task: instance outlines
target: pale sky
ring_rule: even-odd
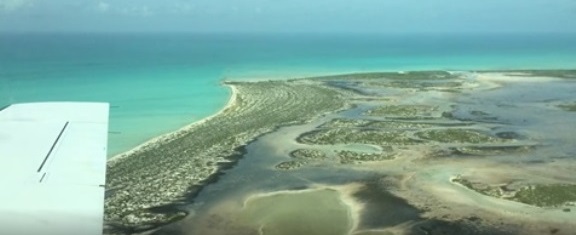
[[[32,32],[39,31],[114,32],[118,31],[161,32],[165,31],[186,32],[205,32],[209,31],[222,32],[238,31],[247,32],[362,32],[366,33],[403,32],[576,32],[576,0],[0,0],[0,31],[17,31]]]

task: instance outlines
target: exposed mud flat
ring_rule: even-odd
[[[189,226],[185,233],[194,234],[262,234],[283,235],[300,234],[321,235],[325,234],[344,235],[353,229],[353,214],[349,205],[345,205],[340,193],[334,189],[324,188],[313,190],[285,191],[276,192],[272,194],[254,195],[248,198],[243,204],[227,203],[222,203],[217,207],[212,208],[204,217]]]
[[[343,111],[316,116],[305,123],[290,123],[253,139],[243,148],[242,157],[234,167],[223,171],[218,180],[207,185],[187,203],[180,207],[189,213],[183,220],[155,230],[155,234],[275,234],[356,234],[572,234],[576,229],[576,202],[574,185],[576,181],[576,134],[576,114],[570,107],[576,100],[576,80],[570,79],[572,71],[538,71],[533,74],[529,71],[514,72],[414,72],[355,74],[313,78],[297,83],[319,86],[338,93],[334,107],[350,107]],[[299,103],[297,96],[292,103]]]

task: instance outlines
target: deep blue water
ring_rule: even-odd
[[[416,34],[405,35],[283,34],[270,35],[262,34],[63,34],[0,34],[0,106],[19,102],[72,100],[79,101],[102,101],[111,102],[110,155],[127,150],[153,137],[179,128],[187,124],[213,114],[225,104],[229,95],[227,90],[218,84],[222,79],[288,78],[345,72],[414,70],[551,69],[576,68],[576,35],[552,34],[504,34],[492,35],[470,34],[466,35]]]

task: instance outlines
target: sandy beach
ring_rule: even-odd
[[[194,127],[202,124],[217,116],[222,114],[226,110],[232,108],[236,101],[237,93],[237,89],[233,85],[225,84],[224,82],[223,86],[229,88],[230,92],[230,97],[226,105],[216,113],[212,115],[197,121],[179,129],[173,132],[169,133],[153,138],[130,150],[116,155],[108,159],[108,162],[112,164],[120,158],[130,156],[140,151],[145,151],[147,147],[153,146],[158,144],[162,142],[168,141],[174,138],[178,138],[180,134],[188,131]]]

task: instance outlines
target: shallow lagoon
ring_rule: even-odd
[[[299,234],[322,235],[326,234],[343,235],[348,234],[353,227],[352,212],[349,206],[344,203],[339,192],[335,190],[325,188],[315,190],[285,191],[269,194],[254,195],[241,204],[229,201],[221,203],[207,212],[199,215],[195,221],[186,227],[186,234],[255,234],[288,235]]]
[[[272,195],[252,198],[247,201],[244,207],[237,215],[242,223],[250,224],[258,228],[263,234],[276,235],[290,235],[297,234],[320,235],[330,234],[337,235],[343,235],[348,233],[352,226],[350,215],[350,209],[342,201],[338,192],[333,190],[326,189],[322,190],[292,193],[280,193]]]

